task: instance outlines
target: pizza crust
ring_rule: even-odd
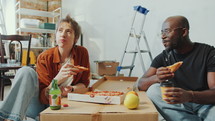
[[[167,66],[167,68],[168,68],[172,71],[170,72],[175,72],[183,63],[183,61],[179,61],[179,62],[172,64],[174,65]]]
[[[116,91],[93,91],[91,92],[87,92],[86,94],[91,96],[89,97],[100,96],[120,96],[124,94],[124,92]]]
[[[81,66],[77,65],[79,66],[73,66],[78,69],[79,69],[80,72],[84,71],[88,71],[89,69],[85,67]]]

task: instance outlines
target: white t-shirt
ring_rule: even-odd
[[[64,87],[69,86],[72,84],[73,80],[73,75],[71,75],[66,81],[61,84],[60,83],[60,87]],[[73,63],[73,58],[71,62],[71,58],[69,59],[63,64],[62,63],[62,67],[63,65],[68,63],[73,64],[72,61]]]

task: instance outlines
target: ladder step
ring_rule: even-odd
[[[132,37],[140,39],[142,37],[139,35],[135,35],[132,33],[130,33],[129,36]]]
[[[134,67],[134,65],[130,65],[132,66],[119,66],[117,67],[117,71],[120,71],[122,69],[133,69]]]
[[[138,53],[138,51],[134,51],[136,50],[132,51],[125,51],[125,53]],[[145,50],[140,50],[141,53],[147,53],[151,51]]]

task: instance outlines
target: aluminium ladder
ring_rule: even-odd
[[[117,69],[117,76],[119,76],[122,69],[129,69],[129,76],[131,76],[132,71],[135,66],[134,64],[135,62],[136,55],[138,54],[142,68],[144,74],[145,70],[146,72],[142,56],[141,52],[142,53],[148,53],[151,60],[152,62],[152,57],[151,52],[149,48],[149,47],[145,34],[143,30],[144,22],[145,22],[146,14],[150,11],[145,8],[141,6],[134,6],[135,13],[134,16],[132,23],[131,28],[127,41],[122,57],[119,65]],[[122,64],[126,54],[133,54],[131,65],[127,66],[122,66]],[[137,14],[142,14],[139,16],[142,16],[140,21],[142,22],[140,26],[140,31],[138,34],[135,29],[136,22],[140,22],[135,19],[139,18],[137,16]],[[132,38],[135,45],[135,49],[131,51],[128,51],[128,46]],[[139,44],[140,44],[141,36],[143,36],[144,41],[146,48],[145,50],[141,50]]]
[[[0,1],[0,33],[3,34],[7,34],[6,29],[5,22],[4,18],[2,5]]]

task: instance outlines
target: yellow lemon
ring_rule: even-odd
[[[138,96],[137,92],[133,91],[130,91],[125,95],[134,94],[137,96]]]
[[[124,101],[124,106],[125,106],[129,109],[134,109],[138,107],[139,105],[139,97],[136,95],[132,93],[128,94],[127,94]]]

